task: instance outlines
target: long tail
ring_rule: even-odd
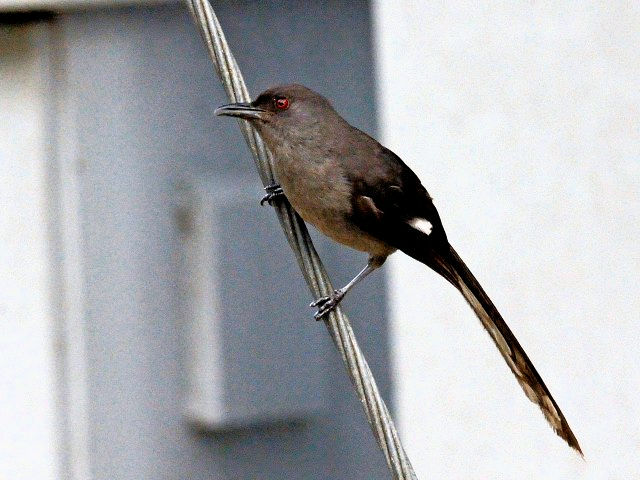
[[[414,249],[410,249],[407,253],[436,271],[451,283],[460,291],[474,311],[491,337],[529,399],[537,404],[556,433],[578,452],[583,455],[582,451],[576,438],[557,404],[527,355],[484,290],[454,249],[449,245],[442,249],[443,254],[432,251],[425,255],[424,251],[419,253]]]

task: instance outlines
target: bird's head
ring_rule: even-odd
[[[250,122],[264,136],[274,138],[284,135],[289,136],[296,133],[308,132],[317,126],[321,119],[328,120],[327,116],[340,118],[326,98],[302,85],[292,84],[272,87],[261,93],[252,103],[234,103],[222,106],[215,110],[215,114],[221,116],[230,116],[244,119]]]

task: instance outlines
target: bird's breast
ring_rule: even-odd
[[[274,166],[277,179],[282,187],[289,202],[305,221],[312,224],[323,233],[333,239],[352,248],[370,253],[374,255],[385,256],[394,251],[391,247],[363,232],[349,220],[352,207],[352,185],[344,174],[344,169],[339,160],[333,157],[329,158],[320,154],[310,159],[285,150],[274,152],[275,156]]]

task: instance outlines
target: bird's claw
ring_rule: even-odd
[[[325,315],[333,311],[340,302],[344,296],[344,292],[341,290],[335,290],[332,294],[328,296],[324,296],[319,298],[310,304],[310,307],[317,307],[318,309],[314,316],[317,321],[321,320]]]
[[[271,205],[273,201],[277,198],[284,196],[284,192],[280,185],[276,184],[267,185],[264,189],[267,192],[260,201],[260,205],[263,206],[265,202]]]

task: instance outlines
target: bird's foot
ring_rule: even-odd
[[[274,184],[267,185],[264,189],[266,193],[260,201],[260,205],[263,206],[266,201],[269,205],[273,205],[273,201],[278,198],[284,197],[284,192],[279,184],[274,183]]]
[[[319,321],[324,316],[336,308],[336,307],[341,301],[345,294],[342,289],[335,290],[331,295],[322,297],[311,303],[309,307],[318,307],[318,311],[314,314],[314,318]]]

